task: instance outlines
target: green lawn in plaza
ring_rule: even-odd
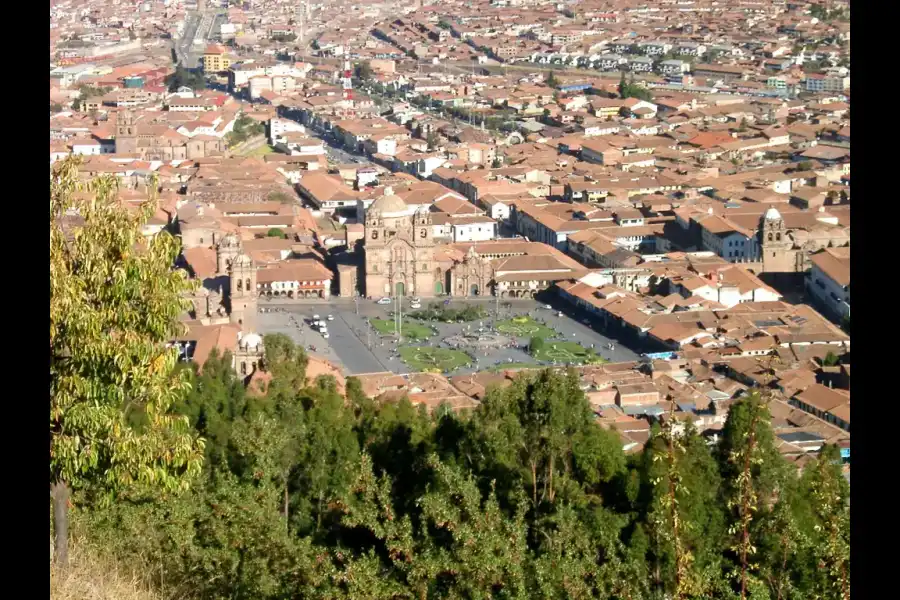
[[[406,346],[399,348],[400,356],[410,368],[416,371],[453,371],[461,367],[470,365],[473,361],[470,357],[461,351],[441,348]]]
[[[551,338],[558,337],[559,334],[554,330],[536,321],[530,317],[522,316],[498,322],[495,328],[500,332],[509,335],[528,338],[534,337]]]
[[[414,322],[404,320],[402,324],[402,337],[414,340],[421,340],[432,337],[436,335],[431,328]],[[370,319],[371,324],[380,334],[387,335],[393,335],[396,330],[396,325],[393,319],[376,319]]]
[[[544,346],[533,352],[532,356],[539,361],[552,362],[570,364],[568,363],[581,364],[601,364],[607,362],[603,359],[592,349],[586,348],[575,342],[562,341],[560,342],[547,341]]]

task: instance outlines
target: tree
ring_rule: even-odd
[[[731,407],[723,430],[719,451],[720,468],[722,475],[724,495],[729,512],[729,533],[732,539],[731,549],[736,565],[732,575],[738,585],[741,599],[744,600],[758,583],[750,573],[755,552],[752,527],[772,506],[786,474],[786,465],[775,447],[770,415],[767,404],[768,396],[755,389],[743,397]]]
[[[440,138],[437,132],[433,129],[428,132],[426,137],[426,141],[428,145],[429,150],[435,150],[440,143]]]
[[[165,81],[170,92],[174,92],[180,87],[185,86],[194,89],[201,89],[205,88],[205,79],[202,73],[189,70],[180,65],[177,65],[175,71],[166,77]]]
[[[530,340],[529,346],[529,350],[533,355],[545,347],[545,341],[543,337],[534,336]]]
[[[139,485],[169,490],[184,488],[201,469],[203,445],[185,418],[172,412],[173,404],[187,392],[187,372],[176,368],[177,351],[167,345],[179,331],[178,317],[187,307],[182,295],[193,287],[183,271],[171,268],[180,250],[176,239],[164,231],[147,240],[140,231],[156,210],[156,200],[152,195],[134,215],[121,207],[113,178],[100,178],[85,185],[79,182],[78,159],[65,159],[52,170],[50,186],[50,470],[57,560],[63,565],[67,563],[68,507],[70,492],[89,488],[102,500],[124,487]]]
[[[267,237],[274,237],[278,238],[287,239],[287,234],[282,230],[278,228],[271,228],[267,233]]]
[[[374,72],[369,61],[364,61],[356,66],[356,77],[364,82],[371,80],[374,76]]]
[[[232,367],[232,355],[228,351],[220,355],[218,349],[214,348],[205,362],[202,372],[193,364],[191,370],[190,392],[174,404],[177,412],[186,416],[191,424],[205,440],[206,465],[212,467],[227,460],[231,440],[233,423],[250,412],[254,404],[251,398],[247,397],[243,383]]]
[[[232,131],[226,135],[226,140],[231,147],[253,137],[265,134],[265,125],[261,122],[243,113],[242,113],[235,119]]]
[[[646,562],[651,565],[655,582],[676,598],[702,597],[709,593],[714,573],[719,570],[718,559],[721,555],[724,530],[724,515],[719,508],[718,495],[721,484],[717,466],[704,440],[699,437],[691,425],[676,422],[672,411],[659,427],[653,426],[651,440],[642,457],[642,469],[645,504],[642,509],[646,516],[646,530],[651,536]]]
[[[829,351],[824,358],[822,362],[823,366],[829,367],[837,365],[840,361],[839,357],[833,353],[834,352]]]
[[[804,471],[801,484],[805,489],[812,511],[814,530],[817,534],[818,542],[815,546],[815,561],[819,568],[819,575],[816,590],[822,597],[849,600],[850,593],[849,484],[844,478],[842,472],[842,462],[838,448],[833,445],[826,445],[821,450],[818,459]]]
[[[560,83],[553,69],[548,71],[546,78],[545,79],[545,84],[552,88],[556,88]]]

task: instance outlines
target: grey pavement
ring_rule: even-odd
[[[334,298],[329,302],[315,301],[299,303],[274,302],[270,301],[259,303],[262,310],[258,318],[260,334],[283,332],[297,343],[302,344],[310,354],[327,359],[341,366],[347,375],[388,371],[403,374],[411,371],[397,355],[398,341],[392,336],[383,336],[367,325],[366,318],[391,319],[392,305],[377,305],[374,300],[359,299],[358,306],[352,299]],[[561,333],[560,339],[577,342],[586,347],[592,346],[602,357],[613,362],[633,361],[639,358],[638,352],[619,343],[616,338],[584,323],[581,315],[570,316],[574,312],[566,307],[554,307],[551,311],[535,300],[512,300],[500,303],[500,320],[527,314]],[[529,341],[526,336],[515,340],[518,346],[487,350],[480,353],[476,364],[469,368],[456,370],[455,375],[486,369],[509,362],[538,364],[522,349]],[[404,342],[399,345],[417,345],[442,347],[444,338],[463,332],[467,327],[478,328],[480,324],[476,322],[464,324],[434,324],[440,332],[430,340],[423,342]],[[450,306],[457,307],[472,303],[482,304],[492,314],[482,322],[486,329],[492,328],[497,302],[491,298],[466,300],[453,300]],[[336,318],[328,323],[329,339],[325,340],[318,332],[308,326],[308,321],[315,313],[324,319],[330,313]],[[564,316],[558,316],[558,308],[563,308]],[[614,348],[611,352],[607,346],[612,341]],[[404,314],[409,308],[408,300],[404,306]],[[423,306],[431,301],[426,299]]]

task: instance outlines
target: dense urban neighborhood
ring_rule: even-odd
[[[189,430],[152,439],[168,448],[138,476],[119,471],[142,461],[91,447],[98,433],[130,426],[109,424],[78,435],[84,419],[51,409],[51,454],[56,560],[70,525],[57,508],[71,497],[90,506],[105,485],[124,502],[72,520],[73,533],[120,540],[94,556],[154,556],[185,545],[166,567],[196,598],[849,598],[850,378],[850,2],[826,0],[587,0],[302,1],[259,0],[50,0],[51,348],[68,348],[50,376],[68,405],[98,391],[70,357],[88,331],[121,370],[121,344],[138,343],[120,329],[144,320],[169,374],[185,384],[161,384],[158,418],[147,408],[142,424],[184,418]],[[158,261],[124,269],[150,288],[91,303],[70,289],[96,289],[98,260],[79,240],[121,244],[104,259]],[[167,512],[142,513],[133,483],[169,482],[185,496]],[[127,296],[119,311],[139,311],[105,325],[67,322]],[[153,361],[148,377],[121,374],[146,395],[163,368]],[[160,527],[159,540],[135,542],[143,526]],[[123,386],[115,401],[150,406],[156,401],[130,399]],[[87,182],[106,204],[83,203]],[[152,597],[169,597],[151,576]],[[144,259],[133,256],[129,246],[152,249]],[[75,259],[70,242],[93,258]],[[84,464],[105,473],[91,480]]]

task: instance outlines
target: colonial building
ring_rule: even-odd
[[[445,293],[434,257],[435,242],[433,237],[432,218],[427,208],[423,208],[410,215],[406,203],[393,193],[392,188],[385,188],[385,195],[376,200],[366,211],[365,222],[365,294],[370,297],[383,296],[411,296],[432,297]]]
[[[136,123],[132,112],[120,111],[117,117],[115,144],[115,154],[139,155],[142,161],[155,161],[191,160],[221,154],[226,150],[223,138],[207,135],[197,135],[189,138],[163,124]]]

